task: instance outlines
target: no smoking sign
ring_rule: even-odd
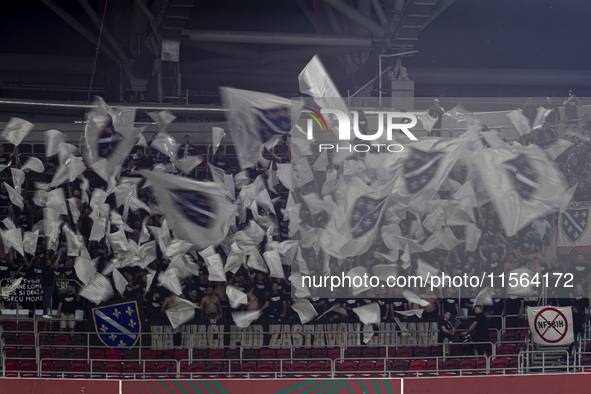
[[[568,319],[563,308],[558,309],[553,307],[547,307],[545,308],[539,308],[533,320],[533,325],[539,340],[535,342],[551,345],[560,345],[562,341],[572,342],[572,339],[567,338],[567,335],[570,331],[570,337],[572,338],[572,328],[569,323],[572,319],[570,313],[568,313]],[[566,312],[570,312],[568,308]]]

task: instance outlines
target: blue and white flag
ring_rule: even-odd
[[[224,107],[229,110],[226,115],[230,126],[232,140],[236,148],[240,167],[244,169],[256,166],[261,153],[265,147],[270,149],[285,135],[289,133],[293,127],[295,127],[301,111],[301,104],[293,100],[289,100],[270,94],[224,87],[220,91]]]
[[[343,183],[339,192],[344,197],[338,204],[338,208],[331,212],[330,218],[325,230],[321,233],[320,242],[323,250],[330,255],[340,259],[360,255],[366,252],[373,243],[380,229],[379,225],[393,187],[393,181],[377,189],[373,189],[364,183],[361,179],[355,177]]]
[[[140,174],[147,178],[151,183],[152,189],[161,207],[167,222],[173,230],[175,237],[190,242],[199,249],[204,249],[212,245],[217,245],[223,241],[235,216],[235,208],[228,199],[222,185],[212,182],[201,182],[168,174],[160,174],[149,171],[140,171]]]
[[[109,348],[125,350],[131,348],[136,345],[140,337],[142,321],[143,319],[140,317],[141,307],[136,299],[120,301],[97,307],[91,308],[92,322],[96,333],[101,342]]]
[[[85,137],[87,148],[87,159],[91,167],[107,182],[118,173],[137,141],[139,135],[142,130],[134,127],[135,109],[121,108],[111,108],[101,98],[97,98],[95,102],[96,107],[87,116],[87,123],[85,129]]]
[[[558,168],[554,162],[550,161],[543,150],[533,144],[529,146],[509,149],[486,149],[472,156],[472,164],[479,174],[494,205],[498,216],[507,236],[512,236],[518,231],[531,223],[535,219],[559,211],[566,201],[569,201],[575,189],[568,191],[568,186],[564,174]]]

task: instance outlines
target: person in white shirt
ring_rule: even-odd
[[[552,228],[549,222],[544,216],[533,221],[532,225],[532,229],[533,227],[535,233],[540,237],[540,239],[544,241],[546,244],[548,240],[547,235],[548,230]]]

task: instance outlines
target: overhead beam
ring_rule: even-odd
[[[181,43],[181,45],[225,56],[233,57],[250,60],[255,60],[259,58],[260,54],[256,51],[236,45],[221,43],[199,42],[184,40]]]
[[[311,58],[315,55],[330,56],[350,53],[367,51],[367,47],[332,47],[316,46],[262,53],[259,59],[255,60],[244,60],[239,62],[234,58],[221,58],[201,61],[187,62],[180,63],[181,73],[194,73],[206,71],[240,68],[251,66],[257,66],[276,63],[280,63]]]
[[[307,18],[314,27],[317,33],[321,33],[325,30],[324,29],[322,25],[318,20],[314,14],[314,13],[308,6],[305,1],[306,0],[295,0],[296,2]]]
[[[356,9],[341,0],[325,0],[328,4],[338,11],[344,15],[349,19],[367,30],[372,34],[377,37],[384,37],[386,33],[385,29],[373,20],[370,18],[362,14]]]
[[[91,20],[99,30],[102,30],[102,34],[110,46],[115,52],[119,59],[122,60],[126,59],[126,55],[109,31],[106,26],[104,26],[103,22],[90,5],[86,0],[78,0],[81,5]]]
[[[119,59],[103,41],[99,43],[99,39],[69,14],[59,6],[55,2],[51,0],[40,0],[45,4],[72,27],[95,46],[106,55],[118,64],[122,64]]]
[[[383,45],[387,41],[379,39],[373,39],[369,37],[328,35],[324,34],[290,33],[266,32],[231,31],[184,30],[183,35],[188,36],[188,40],[202,42],[214,42],[237,43],[260,44],[299,45],[338,46],[355,46],[368,48],[374,45]]]
[[[371,0],[372,5],[375,12],[378,18],[383,26],[387,26],[388,20],[384,11],[380,3],[380,0]]]

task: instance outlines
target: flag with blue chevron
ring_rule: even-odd
[[[417,194],[433,179],[439,167],[441,159],[446,152],[439,150],[431,150],[433,151],[419,149],[411,146],[410,149],[411,153],[404,163],[403,168],[403,176],[406,187],[406,191],[410,194]]]
[[[557,239],[557,247],[587,247],[591,246],[591,232],[588,231],[589,217],[591,214],[591,208],[588,202],[584,202],[580,203],[571,203],[565,211],[560,214],[560,230]]]
[[[151,182],[152,189],[166,218],[176,237],[192,243],[199,250],[221,243],[225,238],[231,225],[235,219],[235,208],[227,196],[227,188],[219,183],[211,182],[200,182],[170,174],[161,174],[150,171],[138,171]]]
[[[343,182],[336,193],[345,197],[331,213],[329,221],[325,229],[320,236],[320,244],[325,253],[340,259],[360,255],[366,252],[374,242],[379,230],[379,225],[388,204],[389,198],[395,181],[393,180],[381,186],[374,188],[370,187],[357,177],[353,177]]]
[[[535,145],[512,147],[508,147],[484,149],[470,156],[472,166],[477,172],[484,185],[505,232],[508,236],[512,236],[526,226],[531,226],[532,221],[539,218],[561,210],[570,200],[575,190],[573,187],[569,189],[564,174],[542,149]],[[571,223],[573,230],[577,224],[575,219]]]
[[[289,100],[272,94],[222,87],[220,93],[224,106],[227,110],[226,115],[240,166],[243,169],[254,167],[258,164],[258,160],[265,147],[271,149],[280,139],[284,135],[289,133],[297,124],[303,103],[298,100]]]
[[[102,99],[97,97],[94,103],[95,107],[87,116],[87,123],[85,127],[85,137],[87,149],[87,157],[88,161],[97,174],[108,182],[110,178],[116,174],[118,169],[123,165],[138,139],[141,129],[134,127],[135,113],[135,109],[122,108],[110,108]]]
[[[105,303],[99,306],[90,308],[90,312],[92,317],[91,321],[93,325],[92,331],[96,332],[101,343],[110,348],[124,350],[135,346],[138,342],[142,328],[143,317],[141,303],[140,299],[127,299],[113,302]]]

